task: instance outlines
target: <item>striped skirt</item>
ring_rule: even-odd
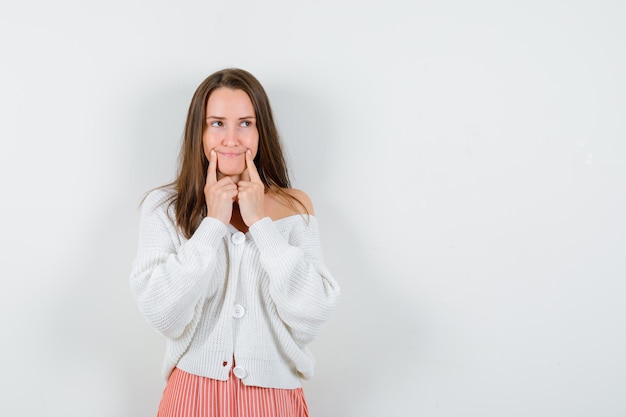
[[[229,380],[222,381],[194,375],[175,368],[168,380],[159,406],[158,417],[308,417],[308,408],[306,404],[302,388],[290,389],[264,388],[244,385],[234,374],[231,369]]]

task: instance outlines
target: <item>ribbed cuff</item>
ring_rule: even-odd
[[[253,224],[249,229],[249,231],[261,253],[272,256],[278,254],[288,246],[288,244],[270,217],[265,217]]]
[[[198,228],[193,234],[192,239],[196,240],[200,245],[213,247],[217,245],[227,233],[227,226],[219,220],[211,217],[205,217],[200,224]]]

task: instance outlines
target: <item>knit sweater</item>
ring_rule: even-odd
[[[166,379],[175,367],[194,374],[220,380],[227,380],[235,359],[238,370],[235,374],[247,385],[288,389],[300,387],[300,378],[308,379],[314,375],[314,359],[307,346],[323,328],[339,299],[340,288],[323,263],[317,222],[314,216],[294,215],[273,222],[268,216],[253,224],[245,234],[215,218],[205,217],[189,240],[184,237],[174,221],[173,206],[167,202],[173,190],[158,189],[148,194],[142,206],[139,231],[138,253],[133,263],[130,279],[131,289],[141,312],[150,325],[167,338],[163,374]]]

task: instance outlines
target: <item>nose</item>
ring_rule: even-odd
[[[223,142],[224,145],[229,147],[236,146],[238,145],[239,141],[236,129],[232,128],[228,128],[225,132]]]

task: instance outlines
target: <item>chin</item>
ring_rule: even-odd
[[[244,172],[245,168],[227,168],[223,169],[218,167],[220,173],[224,176],[235,176],[240,175]]]
[[[237,159],[218,158],[218,164],[217,168],[223,175],[227,175],[229,176],[242,174],[246,167],[245,160],[237,158]]]

